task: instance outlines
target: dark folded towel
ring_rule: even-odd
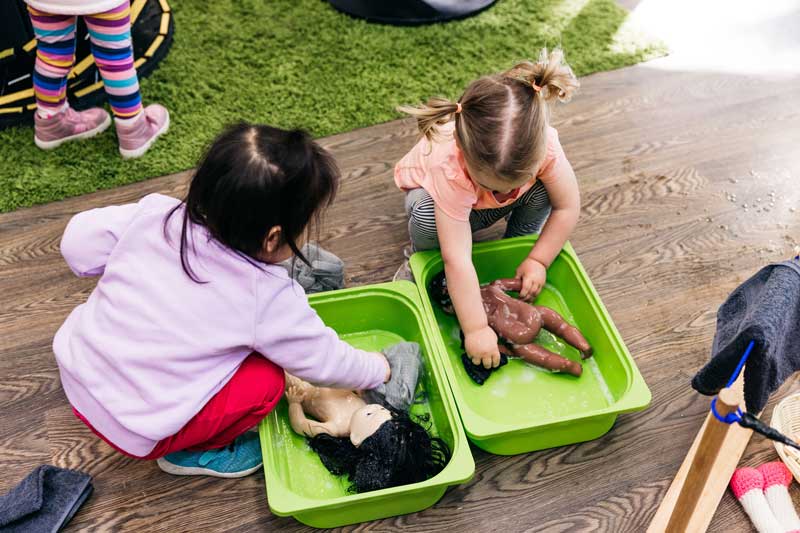
[[[476,365],[466,353],[461,354],[462,363],[467,374],[476,384],[481,385],[497,370],[508,363],[508,357],[502,353],[500,355],[500,362],[498,367],[490,368],[485,368],[482,363]]]
[[[711,361],[693,377],[692,385],[698,392],[709,395],[714,394],[724,387],[744,353],[749,342],[754,340],[754,346],[745,366],[744,379],[745,400],[748,411],[758,413],[764,408],[770,395],[792,374],[800,368],[800,262],[796,259],[767,266],[734,290],[717,312],[717,331],[713,342]]]
[[[65,526],[92,492],[91,476],[82,472],[64,469],[49,465],[43,465],[38,467],[6,494],[0,497],[0,529],[4,532],[35,533],[56,532]]]
[[[334,254],[325,250],[315,243],[306,243],[301,249],[302,254],[311,262],[310,266],[298,258],[292,258],[280,263],[287,271],[291,277],[301,285],[307,294],[344,288],[344,262]]]
[[[408,412],[415,397],[415,392],[420,376],[422,365],[420,346],[413,342],[400,342],[381,351],[386,357],[391,368],[391,376],[389,382],[380,385],[376,389],[362,391],[362,397],[369,403],[388,404],[398,410]]]

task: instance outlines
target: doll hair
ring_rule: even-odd
[[[558,48],[549,53],[543,49],[537,62],[523,61],[504,72],[479,78],[470,84],[457,103],[441,97],[431,98],[426,104],[418,106],[402,106],[397,109],[416,118],[420,132],[430,141],[437,136],[441,126],[455,119],[455,136],[466,160],[472,170],[492,175],[509,183],[519,183],[530,179],[536,165],[544,159],[546,150],[546,128],[549,118],[548,102],[555,100],[567,102],[580,85],[571,70],[564,61],[562,51]]]
[[[338,185],[339,171],[331,155],[302,130],[285,130],[269,126],[242,122],[226,128],[209,146],[192,178],[185,200],[169,212],[164,223],[165,236],[169,219],[183,207],[180,255],[183,270],[194,281],[200,283],[189,262],[191,232],[189,223],[205,226],[213,238],[257,266],[263,261],[258,258],[271,226],[281,227],[281,244],[287,244],[295,255],[310,266],[296,243],[313,220],[319,228],[320,213],[333,201]]]
[[[425,427],[411,419],[407,413],[387,407],[392,415],[391,419],[383,423],[375,433],[366,439],[357,447],[353,445],[349,437],[339,438],[326,434],[319,434],[309,440],[309,445],[319,456],[325,467],[335,476],[347,475],[351,484],[349,492],[360,493],[424,481],[438,474],[446,465],[450,458],[450,449],[442,439],[430,436]],[[423,422],[428,419],[420,417]]]

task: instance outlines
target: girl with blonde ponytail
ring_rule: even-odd
[[[539,293],[546,281],[546,270],[558,254],[577,222],[581,203],[576,178],[559,142],[558,133],[549,123],[549,104],[555,100],[566,102],[578,87],[578,82],[559,50],[543,50],[537,62],[523,61],[506,72],[483,77],[471,83],[456,102],[443,98],[431,98],[426,105],[400,107],[402,111],[416,118],[422,139],[395,167],[395,184],[406,193],[406,208],[413,251],[441,247],[449,290],[465,339],[465,348],[474,363],[490,368],[498,366],[500,359],[496,335],[489,326],[482,304],[477,275],[471,261],[472,233],[507,217],[506,238],[540,232],[537,243],[516,270],[516,277],[522,280],[521,297],[530,299]],[[408,268],[404,264],[397,277]]]

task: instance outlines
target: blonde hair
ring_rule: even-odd
[[[570,67],[564,62],[563,53],[559,48],[549,53],[543,49],[537,62],[523,61],[504,72],[480,78],[470,83],[457,103],[441,97],[431,98],[426,104],[418,106],[402,106],[397,109],[416,118],[421,134],[431,141],[438,136],[439,127],[455,119],[455,135],[466,160],[474,170],[490,173],[505,181],[518,183],[531,177],[536,165],[544,159],[546,148],[546,127],[549,121],[548,103],[555,100],[566,102],[580,86]]]

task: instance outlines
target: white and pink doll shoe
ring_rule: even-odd
[[[793,478],[791,473],[783,462],[777,461],[764,464],[758,467],[764,481],[764,495],[773,514],[786,532],[800,533],[800,519],[795,510],[788,488]]]
[[[735,497],[739,501],[755,527],[759,533],[784,533],[786,530],[778,520],[771,509],[764,493],[764,477],[757,469],[747,467],[736,470],[731,478],[730,485]]]

